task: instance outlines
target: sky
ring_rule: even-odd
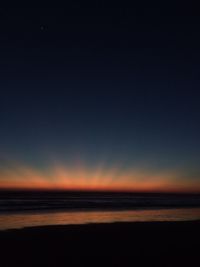
[[[12,188],[19,189],[56,189],[170,192],[200,192],[200,169],[199,165],[200,155],[200,74],[200,20],[195,8],[181,7],[152,6],[138,7],[107,6],[102,4],[95,4],[91,6],[70,2],[67,6],[60,8],[0,8],[0,189]]]

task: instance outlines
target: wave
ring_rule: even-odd
[[[148,194],[139,195],[137,194],[88,194],[66,193],[14,193],[10,194],[0,194],[0,213],[9,212],[31,211],[54,210],[79,210],[83,209],[92,210],[103,210],[109,209],[113,210],[118,209],[122,210],[135,209],[151,208],[184,207],[200,207],[200,195],[191,195],[187,196],[183,195],[176,195]]]

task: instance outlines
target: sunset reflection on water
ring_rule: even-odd
[[[200,220],[200,208],[183,208],[179,209],[154,209],[123,211],[85,211],[63,212],[30,213],[10,214],[0,214],[0,230],[13,229],[17,229],[27,227],[39,226],[52,225],[64,225],[77,224],[100,223],[127,222],[140,222],[163,221],[183,221]]]

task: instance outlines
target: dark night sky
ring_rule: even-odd
[[[34,176],[39,176],[43,182],[51,182],[53,176],[59,180],[61,176],[60,171],[73,180],[85,175],[82,187],[88,188],[99,168],[101,172],[95,186],[108,186],[108,180],[111,187],[115,187],[116,180],[120,181],[119,188],[127,185],[127,178],[133,182],[132,189],[191,190],[200,188],[200,169],[199,165],[200,153],[200,79],[200,19],[194,8],[182,7],[162,7],[107,7],[100,5],[85,7],[79,4],[70,4],[64,8],[29,8],[17,9],[0,8],[0,186],[4,187],[29,185],[33,186]],[[61,184],[54,183],[50,186],[61,186]],[[69,168],[73,173],[70,177]]]

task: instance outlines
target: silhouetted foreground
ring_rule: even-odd
[[[159,266],[163,267],[184,266],[200,266],[199,247],[200,249],[200,222],[164,222],[160,223],[124,223],[83,225],[73,226],[54,226],[30,228],[25,229],[0,232],[0,266],[21,266],[79,266],[119,266],[123,267],[128,266],[150,266],[154,267]]]

